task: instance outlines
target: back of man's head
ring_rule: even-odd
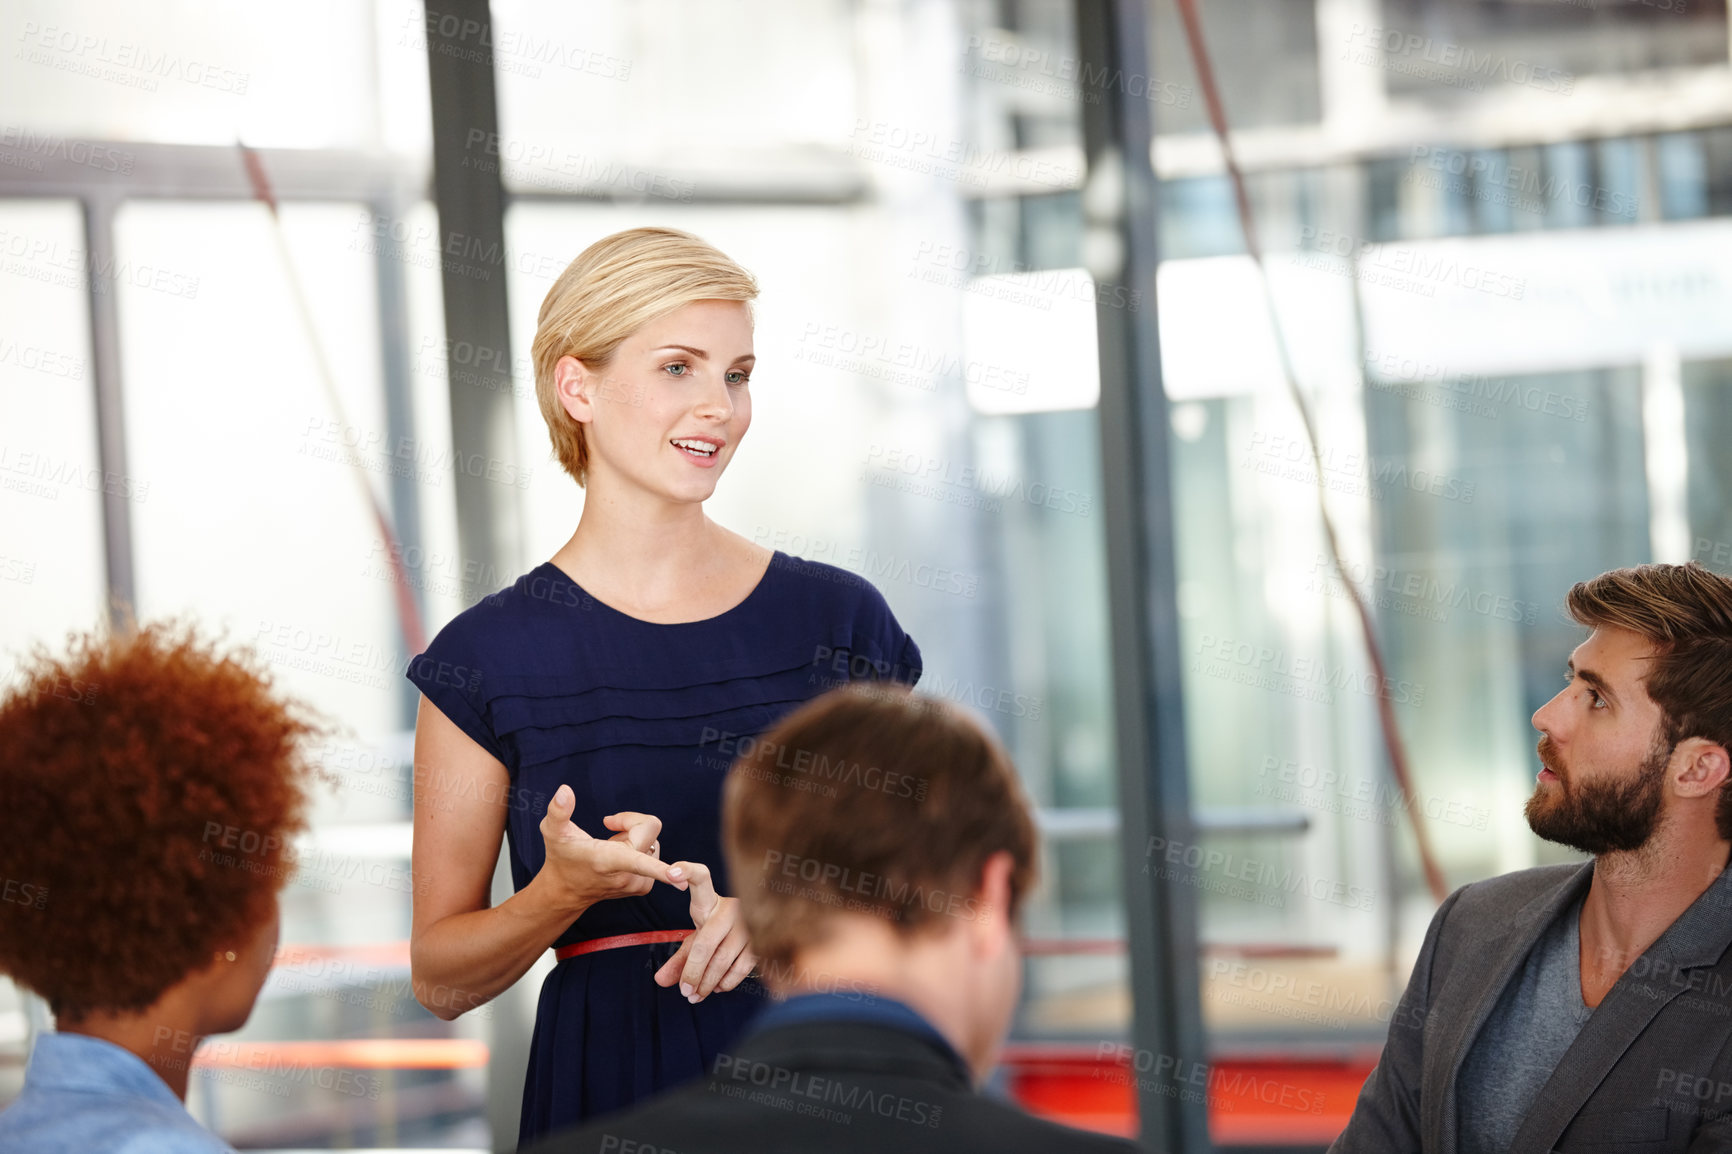
[[[724,851],[752,943],[769,975],[787,971],[798,951],[823,937],[828,922],[846,914],[880,918],[906,940],[946,927],[949,918],[975,919],[984,866],[997,853],[1009,854],[1009,915],[1012,921],[1036,877],[1036,834],[1026,800],[1008,756],[983,727],[950,703],[875,684],[858,684],[823,695],[791,714],[759,741],[745,742],[725,786],[723,812]]]

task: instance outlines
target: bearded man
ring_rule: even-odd
[[[1592,861],[1522,871],[1463,887],[1446,899],[1431,922],[1381,1057],[1332,1153],[1540,1154],[1732,1151],[1732,875],[1732,788],[1727,787],[1732,736],[1732,580],[1699,567],[1655,564],[1608,572],[1569,590],[1567,610],[1592,633],[1571,654],[1564,688],[1534,714],[1540,769],[1525,815],[1537,835],[1592,855]]]

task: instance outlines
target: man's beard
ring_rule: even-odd
[[[1659,822],[1666,768],[1672,751],[1658,737],[1632,779],[1575,781],[1560,771],[1561,763],[1549,738],[1543,736],[1537,746],[1540,759],[1558,775],[1558,796],[1547,802],[1543,786],[1537,786],[1523,812],[1536,835],[1592,855],[1637,850],[1647,843]]]

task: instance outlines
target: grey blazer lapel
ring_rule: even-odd
[[[1716,963],[1732,941],[1732,870],[1726,870],[1618,980],[1584,1026],[1544,1086],[1511,1145],[1509,1154],[1546,1154],[1637,1037],[1669,1002],[1690,988],[1683,971]]]
[[[1591,877],[1592,863],[1586,863],[1560,885],[1511,911],[1479,941],[1453,943],[1454,957],[1449,974],[1430,1002],[1429,1016],[1439,1032],[1435,1043],[1425,1045],[1422,1067],[1422,1125],[1425,1151],[1452,1154],[1457,1149],[1455,1085],[1459,1070],[1469,1048],[1503,992],[1545,928],[1580,893]]]

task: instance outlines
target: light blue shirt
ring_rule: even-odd
[[[120,1154],[236,1154],[230,1146],[198,1124],[163,1080],[140,1057],[112,1043],[80,1034],[44,1033],[37,1036],[19,1097],[0,1113],[0,1150],[12,1154],[87,1154],[98,1151]]]

